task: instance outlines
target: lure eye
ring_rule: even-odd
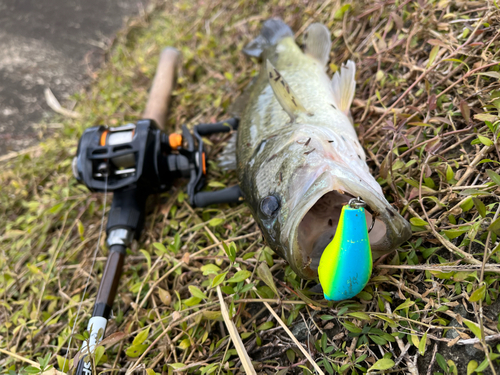
[[[268,217],[272,216],[279,210],[280,206],[278,199],[274,196],[273,195],[269,195],[261,200],[260,205],[260,209],[262,213]]]

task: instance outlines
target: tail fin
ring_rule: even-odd
[[[276,18],[272,18],[265,21],[263,27],[259,36],[248,44],[242,51],[248,56],[255,57],[261,57],[262,53],[267,47],[276,45],[283,39],[286,37],[293,37],[293,33],[289,26],[280,19]]]

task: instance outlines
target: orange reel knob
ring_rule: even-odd
[[[183,138],[182,135],[175,133],[173,133],[169,135],[169,144],[172,149],[176,149],[182,146],[182,142]]]

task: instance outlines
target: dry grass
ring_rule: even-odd
[[[161,46],[174,45],[183,52],[183,65],[170,122],[172,127],[222,119],[236,94],[248,83],[258,66],[241,55],[240,48],[258,33],[262,20],[280,15],[299,35],[309,22],[324,21],[334,34],[330,73],[349,58],[357,61],[357,90],[353,116],[374,172],[390,201],[411,221],[415,235],[401,250],[377,263],[370,284],[353,300],[330,304],[318,297],[307,296],[307,287],[264,243],[245,205],[192,209],[186,201],[182,183],[162,196],[152,198],[144,233],[128,257],[107,335],[120,331],[97,357],[99,371],[180,372],[202,374],[239,372],[240,362],[223,323],[215,287],[219,287],[257,373],[309,373],[315,370],[262,303],[267,301],[325,373],[362,373],[387,369],[390,373],[465,374],[471,371],[494,373],[499,367],[499,260],[497,236],[500,232],[498,120],[500,102],[498,52],[500,11],[495,1],[355,1],[351,2],[280,0],[267,3],[251,0],[230,2],[180,0],[162,5],[130,23],[111,46],[108,61],[86,93],[78,95],[80,120],[66,120],[64,131],[34,151],[4,163],[0,175],[0,372],[22,372],[37,356],[64,371],[61,366],[86,279],[97,238],[103,203],[103,195],[91,195],[71,177],[70,164],[82,128],[101,123],[115,125],[140,118]],[[80,334],[85,329],[107,251],[103,242],[77,324]],[[234,174],[224,172],[211,162],[210,189],[236,183]],[[212,138],[211,160],[223,146],[224,139]],[[74,340],[68,356],[73,357],[82,341]]]

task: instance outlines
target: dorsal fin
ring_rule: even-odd
[[[312,23],[306,30],[304,34],[303,39],[304,53],[314,58],[320,62],[325,67],[328,62],[331,48],[331,42],[330,33],[328,29],[324,24],[320,23]]]
[[[308,112],[306,110],[292,90],[284,79],[280,72],[273,66],[269,60],[267,60],[266,64],[269,81],[277,100],[285,111],[287,112],[293,122],[294,122],[298,114],[302,112],[304,113]]]
[[[336,107],[347,115],[349,115],[350,111],[350,107],[354,97],[355,90],[356,84],[355,77],[356,67],[353,61],[349,60],[346,64],[341,66],[340,75],[338,70],[333,76],[332,81],[333,96],[335,103]]]

